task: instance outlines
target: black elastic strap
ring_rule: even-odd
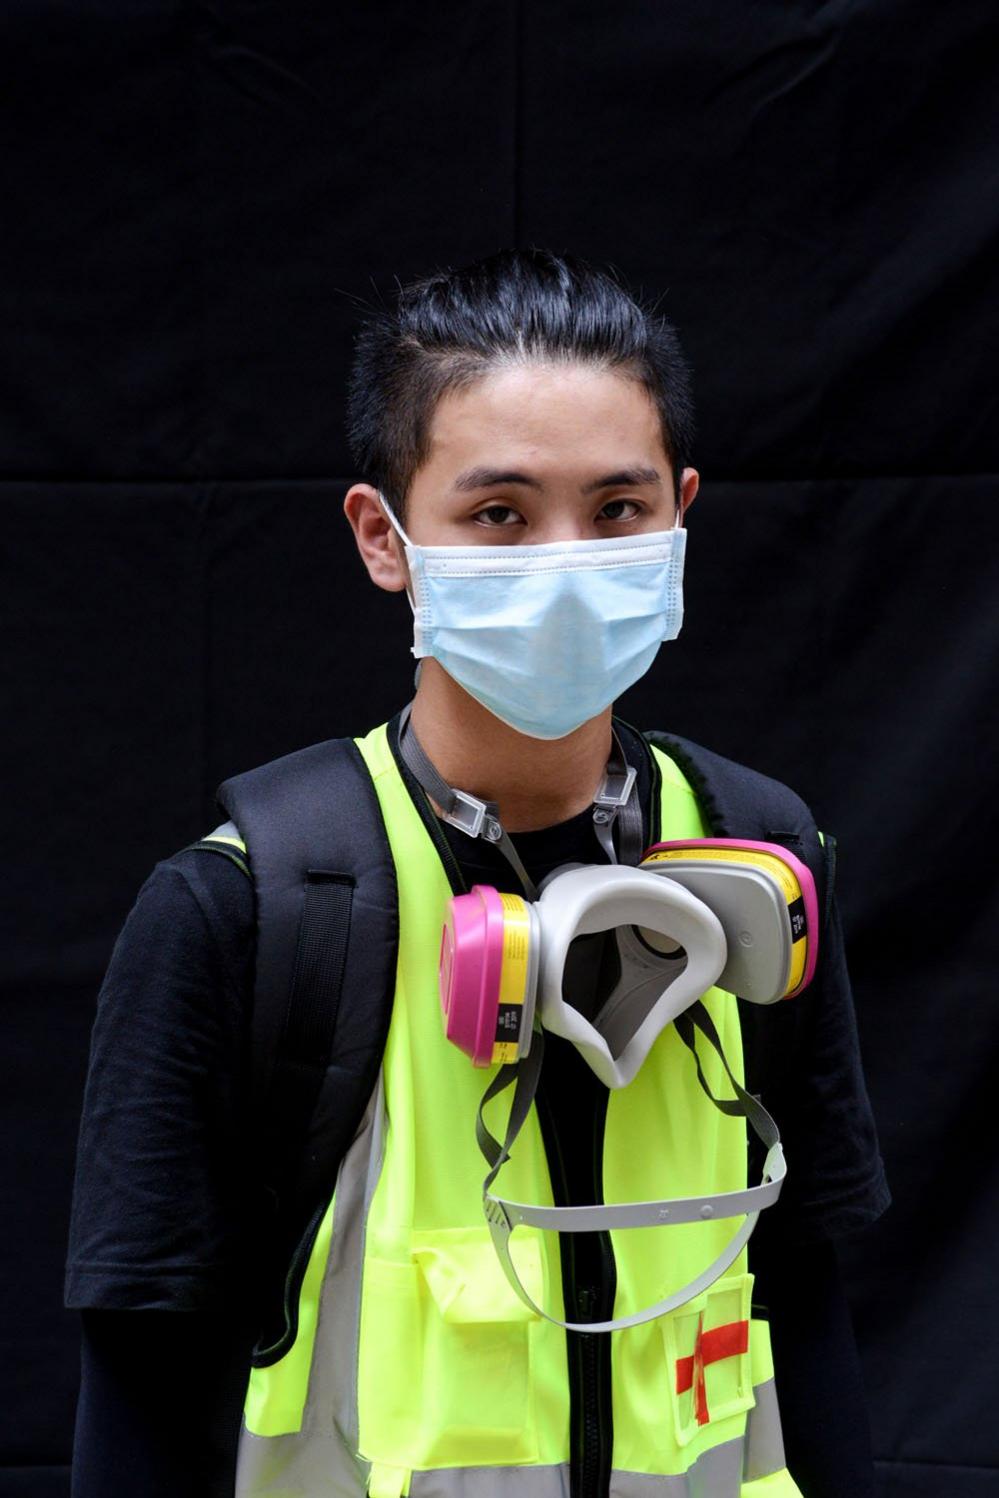
[[[488,1192],[503,1165],[508,1161],[514,1143],[528,1116],[537,1091],[544,1055],[544,1032],[540,1027],[533,1032],[531,1047],[527,1055],[517,1062],[503,1065],[486,1090],[480,1102],[476,1120],[476,1135],[480,1150],[491,1168],[483,1184],[483,1193]],[[485,1123],[484,1112],[487,1103],[512,1085],[515,1087],[505,1134],[502,1144],[492,1134]]]
[[[678,1033],[694,1058],[699,1082],[705,1094],[718,1109],[726,1115],[746,1118],[767,1150],[779,1142],[779,1133],[774,1122],[757,1097],[745,1089],[733,1073],[723,1049],[714,1022],[701,999],[674,1018],[674,1023]],[[700,1030],[719,1057],[736,1097],[732,1099],[718,1098],[711,1089],[704,1074],[701,1059],[697,1050],[695,1030]]]
[[[526,897],[532,901],[538,899],[538,890],[522,862],[514,844],[499,821],[497,803],[472,797],[450,786],[440,774],[423,748],[410,722],[412,702],[401,711],[399,728],[399,751],[411,772],[426,794],[440,807],[444,819],[472,837],[481,837],[496,846],[516,873]]]
[[[452,787],[446,782],[421,745],[411,723],[412,701],[401,711],[399,723],[399,752],[414,777],[431,800],[439,806],[444,819],[472,837],[481,837],[496,846],[514,870],[528,900],[538,899],[539,891],[527,871],[512,840],[499,821],[497,804],[474,797]],[[616,778],[629,781],[627,799],[623,804],[606,807],[596,801],[594,805],[595,833],[611,862],[617,861],[611,832],[615,818],[620,821],[621,863],[637,864],[642,852],[642,813],[637,792],[637,775],[629,766],[620,738],[612,725],[612,750],[606,769],[602,790]]]
[[[593,810],[594,828],[598,841],[611,864],[618,862],[631,866],[637,865],[643,852],[643,816],[637,789],[637,771],[630,767],[620,736],[611,724],[612,745],[602,784],[598,791]],[[618,829],[619,853],[615,848],[613,837],[615,823]],[[603,798],[608,791],[616,799],[610,803]]]
[[[644,851],[643,826],[643,814],[636,783],[636,791],[621,810],[618,817],[620,850],[619,857],[622,864],[633,866],[638,864]]]

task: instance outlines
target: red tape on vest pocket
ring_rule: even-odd
[[[708,1365],[745,1353],[749,1345],[749,1322],[744,1320],[719,1327],[703,1332],[703,1313],[698,1320],[697,1336],[693,1356],[677,1359],[676,1391],[679,1395],[694,1387],[696,1418],[698,1425],[706,1425],[709,1421],[704,1371]]]

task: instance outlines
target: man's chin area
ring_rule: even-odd
[[[552,733],[520,727],[508,721],[469,692],[435,659],[426,656],[421,662],[418,696],[425,698],[425,711],[451,718],[454,728],[477,733],[492,744],[507,743],[511,753],[536,755],[548,748],[553,754],[573,748],[607,732],[613,711],[613,704],[582,723],[565,730]]]

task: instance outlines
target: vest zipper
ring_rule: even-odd
[[[609,1498],[613,1445],[610,1335],[566,1332],[570,1414],[570,1498]],[[578,1285],[576,1235],[564,1234],[560,1244],[566,1318],[578,1321],[608,1319],[612,1316],[616,1287],[616,1275],[610,1235],[602,1232],[597,1236],[600,1285]],[[467,882],[425,793],[413,776],[398,750],[398,715],[388,724],[388,743],[399,772],[441,860],[454,894],[467,893]],[[539,1092],[535,1105],[541,1125],[556,1204],[573,1204],[551,1102]],[[588,1183],[590,1201],[602,1203],[602,1148],[607,1096],[594,1097],[592,1152],[592,1178]],[[660,839],[659,810],[661,780],[658,765],[642,734],[627,724],[642,744],[652,778],[650,844]],[[564,1043],[590,1084],[594,1077],[570,1044]],[[586,1110],[582,1094],[575,1101]],[[554,1047],[549,1036],[549,1055]]]
[[[570,1498],[608,1498],[613,1448],[610,1335],[565,1332],[570,1406]],[[615,1279],[613,1252],[608,1234],[563,1234],[560,1240],[565,1318],[575,1321],[606,1319],[613,1314]],[[587,1118],[594,1131],[591,1154],[593,1175],[583,1196],[594,1202],[603,1201],[599,1167],[606,1100],[587,1089],[587,1083],[594,1083],[593,1075],[569,1042],[562,1041],[563,1062],[580,1069],[575,1097],[581,1120]],[[544,1092],[545,1069],[536,1102],[555,1203],[562,1206],[574,1204],[551,1098]],[[559,1042],[549,1036],[545,1067],[555,1067]],[[591,1283],[595,1269],[601,1283]],[[592,1099],[595,1108],[588,1114],[587,1105]]]
[[[582,1498],[605,1498],[609,1490],[609,1472],[611,1453],[604,1436],[609,1423],[604,1406],[604,1380],[601,1367],[603,1349],[600,1342],[608,1343],[605,1355],[609,1355],[609,1340],[606,1334],[576,1334],[580,1363],[580,1395],[582,1406],[582,1431],[578,1488],[572,1488]],[[576,1298],[582,1320],[596,1319],[599,1293],[595,1286],[578,1289]]]

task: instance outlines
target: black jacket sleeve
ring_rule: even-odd
[[[65,1294],[67,1306],[76,1309],[216,1310],[245,1301],[248,1249],[254,1240],[252,1153],[247,1147],[247,1065],[253,950],[253,893],[249,879],[225,858],[186,851],[158,865],[143,886],[117,940],[99,995],[78,1145]]]
[[[870,1224],[886,1209],[890,1199],[861,1061],[857,1024],[838,904],[834,898],[821,940],[816,977],[798,998],[769,1006],[740,1003],[748,1087],[760,1096],[776,1121],[784,1140],[788,1171],[779,1201],[764,1214],[788,1242],[802,1243],[840,1236]]]
[[[72,1490],[74,1498],[232,1498],[238,1435],[253,1343],[247,1261],[253,1221],[247,1172],[245,1066],[253,954],[253,893],[248,878],[225,858],[186,851],[160,863],[146,880],[117,940],[100,992],[80,1134],[66,1288],[67,1304],[82,1310],[81,1383],[75,1436]]]
[[[73,1456],[71,1498],[233,1498],[238,1439],[253,1336],[248,1322],[237,1313],[89,1310],[82,1313],[81,1381]]]
[[[764,1212],[750,1243],[749,1260],[755,1275],[754,1310],[763,1312],[769,1319],[777,1393],[787,1466],[802,1492],[810,1498],[874,1498],[875,1486],[870,1425],[853,1325],[833,1241],[815,1241],[805,1249],[782,1238]]]

